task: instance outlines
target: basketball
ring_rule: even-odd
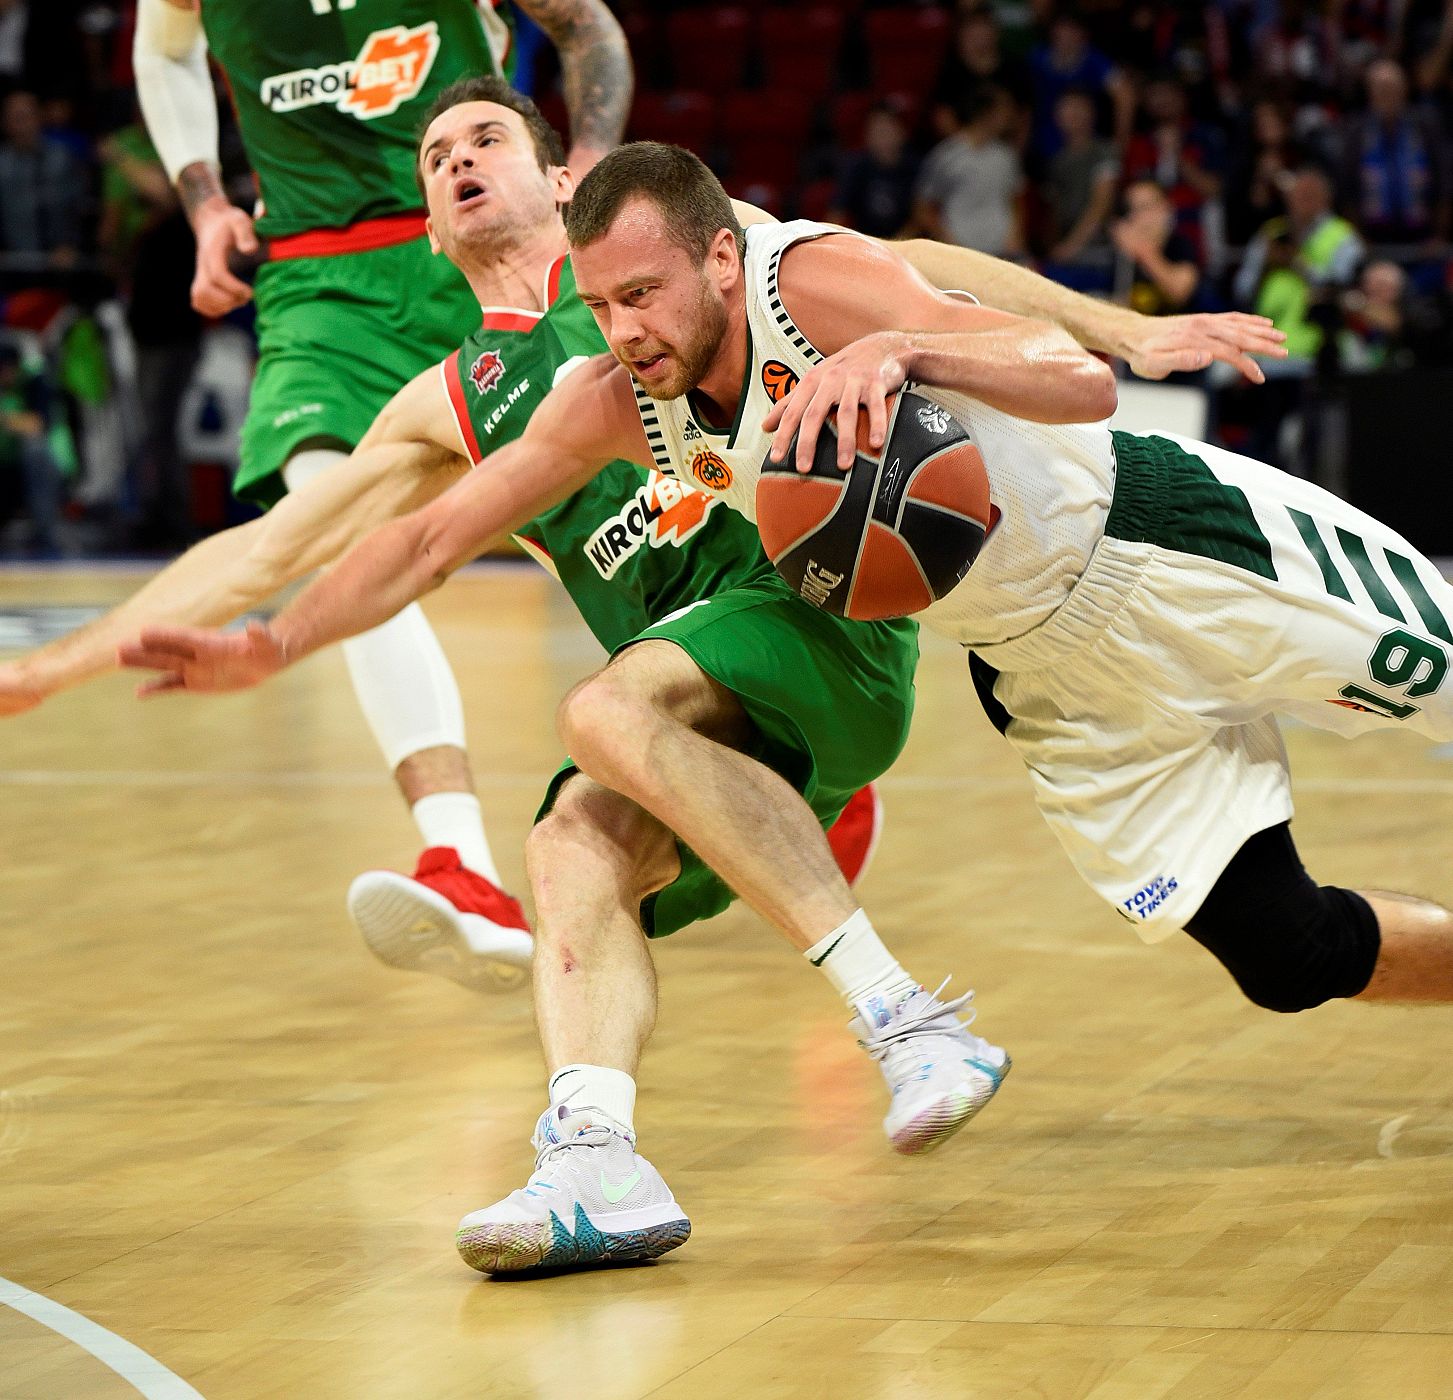
[[[810,474],[795,470],[796,438],[781,462],[764,461],[755,499],[763,547],[782,578],[808,602],[832,614],[865,621],[915,614],[951,591],[966,576],[998,514],[992,503],[983,459],[963,425],[944,406],[907,386],[889,398],[888,430],[880,453],[868,448],[868,417],[860,409],[856,458],[849,473],[838,469],[835,421],[831,418],[820,433]]]

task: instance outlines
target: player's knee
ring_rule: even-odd
[[[613,787],[628,779],[641,758],[650,725],[657,719],[648,698],[606,670],[578,684],[562,701],[557,712],[557,730],[569,754],[582,771]]]
[[[1367,901],[1353,891],[1331,886],[1318,887],[1296,863],[1297,878],[1263,885],[1228,870],[1185,930],[1222,962],[1247,998],[1260,1007],[1285,1014],[1307,1010],[1334,999],[1357,996],[1369,983],[1381,943],[1377,920]]]
[[[631,800],[581,775],[572,778],[562,787],[550,811],[534,826],[526,841],[526,860],[532,882],[568,879],[587,863],[598,871],[603,865],[618,883],[642,897],[662,887],[680,872],[673,834]]]

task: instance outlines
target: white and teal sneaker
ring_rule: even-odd
[[[941,1145],[985,1106],[997,1091],[1012,1065],[1007,1052],[970,1033],[957,1014],[971,1002],[973,991],[946,1004],[938,999],[948,982],[947,978],[932,995],[920,987],[891,1008],[878,997],[860,1003],[850,1026],[865,1050],[877,1061],[893,1096],[883,1127],[894,1149],[905,1154],[925,1153]]]
[[[687,1242],[691,1225],[654,1166],[636,1153],[634,1139],[608,1119],[590,1109],[568,1110],[562,1107],[543,1114],[532,1140],[537,1149],[536,1170],[526,1185],[495,1204],[466,1215],[457,1227],[456,1244],[465,1262],[481,1272],[498,1273],[540,1268],[569,1268],[611,1261],[652,1260]]]

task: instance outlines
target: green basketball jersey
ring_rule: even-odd
[[[264,210],[258,226],[266,236],[280,236],[415,210],[423,205],[413,177],[419,126],[436,93],[460,77],[500,73],[510,46],[510,28],[486,0],[207,0],[200,9],[209,48],[227,76],[247,153],[258,180]]]
[[[775,578],[754,525],[714,497],[690,485],[625,462],[613,463],[566,501],[546,511],[519,531],[520,542],[556,572],[597,639],[610,652],[678,609],[755,579]],[[545,313],[487,308],[482,327],[440,367],[465,447],[473,463],[521,435],[534,409],[556,383],[583,361],[607,349],[591,314],[577,296],[568,258],[553,264],[544,291]]]

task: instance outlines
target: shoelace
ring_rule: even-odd
[[[576,1148],[604,1145],[614,1133],[603,1125],[584,1129],[569,1139],[561,1142],[542,1141],[537,1133],[532,1139],[532,1144],[537,1150],[535,1169],[525,1186],[519,1190],[524,1194],[535,1194],[534,1188],[541,1188],[553,1191],[559,1189],[553,1182],[546,1179],[548,1166],[554,1158],[567,1154],[571,1149]]]
[[[860,1046],[875,1060],[885,1060],[893,1051],[903,1048],[915,1039],[965,1030],[975,1018],[977,1009],[970,1007],[974,994],[973,990],[949,1002],[940,1002],[939,997],[952,978],[948,976],[928,998],[924,1006],[900,1020],[895,1017],[888,1025],[859,1039]],[[966,1020],[959,1020],[956,1013],[968,1007]]]

